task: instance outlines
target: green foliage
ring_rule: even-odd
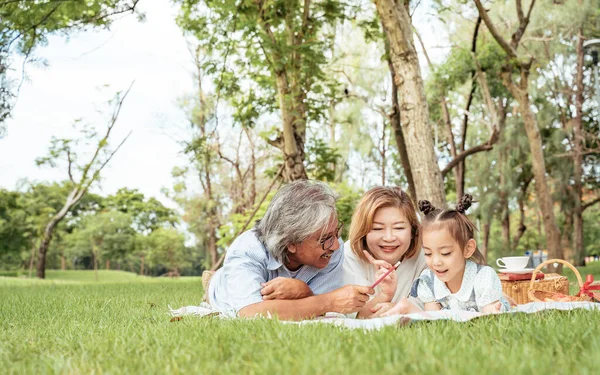
[[[132,219],[132,224],[136,231],[142,234],[147,234],[163,226],[173,226],[179,221],[175,211],[166,207],[154,197],[147,198],[136,189],[121,188],[113,195],[107,196],[103,203],[106,208],[131,215]]]
[[[329,182],[334,182],[336,175],[336,166],[340,160],[341,156],[337,149],[329,147],[322,139],[313,139],[312,142],[306,145],[306,170],[309,178]]]
[[[258,209],[255,215],[251,218],[254,209],[250,209],[240,213],[236,213],[229,216],[229,220],[219,228],[219,239],[217,243],[220,248],[225,249],[232,243],[236,236],[240,234],[244,231],[252,229],[258,220],[260,220],[264,215],[272,199],[276,192],[272,191],[267,196]]]
[[[363,193],[352,186],[342,182],[334,187],[339,196],[339,197],[336,203],[336,207],[338,215],[338,220],[344,223],[343,230],[341,236],[343,240],[348,239],[348,233],[355,208]]]
[[[600,256],[600,207],[597,203],[595,206],[589,208],[585,211],[583,216],[584,224],[584,236],[585,252],[586,256]],[[596,280],[600,279],[600,274],[596,279]]]
[[[117,261],[123,261],[128,253],[132,252],[135,233],[132,227],[132,216],[118,211],[105,211],[97,214],[83,217],[79,225],[67,239],[68,254],[73,258],[78,258],[86,256],[90,257],[94,256],[98,261],[102,258]]]
[[[173,271],[177,271],[189,265],[189,257],[188,250],[185,245],[185,236],[180,232],[173,228],[158,228],[149,235],[147,240],[151,250],[148,257],[149,264],[153,266],[162,266]]]

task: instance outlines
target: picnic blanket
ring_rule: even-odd
[[[370,319],[356,319],[347,317],[343,314],[333,313],[328,313],[324,316],[309,320],[305,320],[298,322],[284,322],[287,323],[303,325],[310,324],[332,324],[336,326],[354,329],[374,330],[382,328],[389,325],[408,324],[421,321],[448,320],[459,322],[464,322],[484,316],[493,315],[523,313],[536,313],[549,310],[560,310],[565,311],[577,309],[595,310],[600,312],[600,303],[588,302],[533,302],[528,304],[518,305],[507,312],[496,314],[486,314],[478,312],[442,310],[440,311],[425,311],[417,313]],[[187,315],[193,315],[202,317],[211,316],[227,319],[236,317],[232,314],[224,313],[214,310],[208,303],[203,303],[198,306],[189,306],[178,309],[172,309],[169,305],[170,313],[174,317],[179,317]]]

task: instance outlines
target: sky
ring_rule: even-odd
[[[114,23],[110,30],[81,33],[68,39],[61,37],[51,37],[47,47],[38,49],[35,54],[47,60],[47,68],[38,64],[26,66],[27,80],[22,84],[12,118],[7,123],[7,134],[0,142],[0,187],[13,190],[21,178],[37,181],[59,181],[69,178],[65,168],[41,168],[36,166],[35,159],[46,154],[52,137],[73,137],[78,135],[73,126],[74,119],[83,118],[100,130],[105,129],[106,121],[97,111],[111,108],[104,104],[119,90],[125,90],[135,81],[123,107],[114,131],[115,144],[131,131],[131,135],[104,171],[101,192],[110,194],[122,187],[137,188],[148,196],[161,197],[160,188],[172,186],[170,170],[184,160],[178,155],[180,148],[170,131],[185,125],[185,118],[176,105],[177,98],[193,90],[192,61],[184,37],[174,21],[175,10],[164,0],[145,0],[140,2],[141,9],[146,15],[146,22],[138,22],[135,17],[125,17]]]
[[[46,59],[47,67],[42,64],[26,65],[26,79],[22,84],[12,118],[7,121],[7,134],[0,142],[0,188],[16,189],[20,180],[26,178],[31,181],[60,181],[68,178],[65,166],[52,169],[37,167],[34,159],[46,155],[52,137],[76,137],[77,133],[73,125],[75,119],[82,118],[100,130],[105,128],[106,120],[97,112],[103,108],[105,113],[110,113],[103,104],[117,91],[126,89],[135,82],[124,104],[112,137],[115,145],[131,131],[131,135],[103,172],[101,185],[94,190],[103,194],[112,194],[121,187],[136,188],[146,195],[155,197],[169,205],[173,205],[161,194],[161,189],[171,187],[173,183],[170,173],[173,167],[186,164],[176,140],[187,121],[176,103],[178,98],[193,91],[193,63],[184,37],[175,22],[176,9],[171,7],[170,2],[162,0],[143,0],[138,4],[147,17],[144,23],[131,16],[124,17],[114,22],[110,30],[90,31],[73,35],[68,39],[59,36],[51,37],[47,46],[36,51],[36,56]],[[433,45],[439,36],[421,31],[427,45]],[[21,78],[21,70],[14,73]]]

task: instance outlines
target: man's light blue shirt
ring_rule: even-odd
[[[340,247],[332,255],[328,265],[322,269],[306,265],[302,266],[299,270],[291,272],[282,264],[276,260],[258,239],[254,229],[245,232],[232,243],[227,252],[223,267],[217,271],[210,281],[208,295],[210,304],[220,311],[234,314],[246,306],[264,301],[260,292],[262,288],[261,283],[280,277],[294,278],[305,282],[311,289],[315,295],[327,293],[342,286],[343,242],[339,239]]]

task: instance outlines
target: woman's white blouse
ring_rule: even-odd
[[[376,270],[375,266],[359,258],[352,250],[348,240],[344,246],[343,279],[343,285],[349,284],[370,286],[376,281],[375,276]],[[422,251],[419,250],[412,258],[404,260],[396,270],[398,284],[396,292],[391,302],[396,302],[404,297],[408,297],[413,283],[419,276],[426,267],[426,263]],[[382,291],[378,285],[375,289],[375,296]]]

